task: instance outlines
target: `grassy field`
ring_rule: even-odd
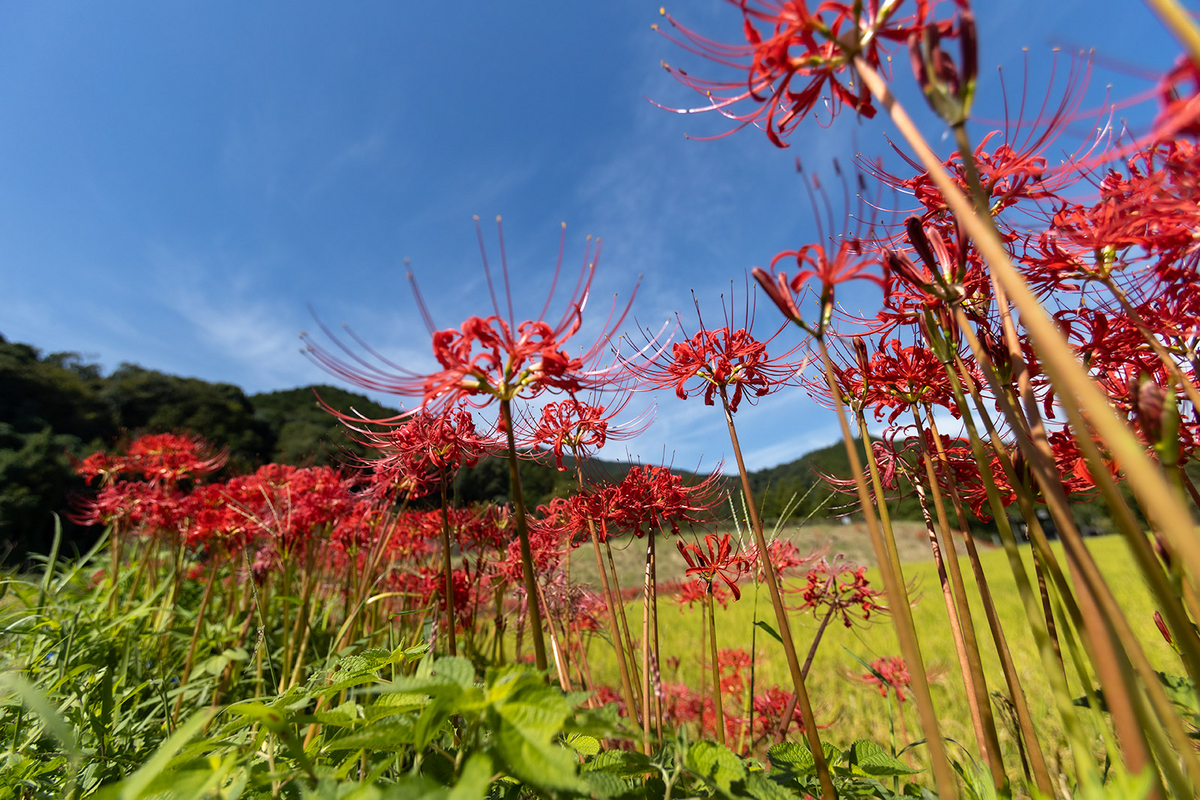
[[[868,661],[901,653],[888,616],[867,627],[851,629],[831,625],[821,643],[808,682],[819,724],[827,727],[825,735],[837,744],[863,737],[889,741],[888,704],[875,688],[854,677],[866,671],[849,653]],[[921,525],[903,525],[897,534],[905,564],[905,578],[916,585],[914,617],[945,736],[964,744],[974,755],[978,752],[970,724],[962,681],[935,570]],[[1006,557],[1001,549],[989,548],[980,554],[1004,627],[1052,768],[1067,756],[1059,722],[1049,703],[1048,690]],[[1183,670],[1153,624],[1150,596],[1118,536],[1089,539],[1089,546],[1156,668],[1179,675]],[[701,679],[699,652],[701,613],[682,609],[672,596],[659,599],[664,660],[674,654],[682,660],[677,673],[663,676],[696,686]],[[810,527],[784,532],[800,547],[829,546],[831,555],[840,551],[864,563],[873,563],[865,531],[859,525]],[[741,601],[717,612],[718,646],[751,650],[756,588],[750,584]],[[964,558],[963,567],[985,662],[989,690],[1005,690],[1002,675],[986,626],[969,567]],[[760,632],[755,655],[758,687],[771,683],[788,684],[782,647]],[[588,657],[597,679],[617,684],[613,653],[607,642],[595,641]],[[639,583],[644,552],[637,543],[619,555],[624,588]],[[792,614],[793,631],[801,653],[806,652],[818,622],[808,612]],[[661,548],[661,580],[682,576],[683,565],[672,543]],[[590,547],[577,550],[573,572],[580,581],[596,575]],[[1020,769],[1015,747],[1001,716],[997,718],[1007,763],[1015,776]],[[911,740],[921,738],[914,707],[905,702],[903,712]],[[757,596],[757,618],[774,622],[765,586]],[[640,620],[641,603],[634,601],[627,607],[632,620]],[[882,588],[875,569],[867,571],[873,585]],[[1032,575],[1031,558],[1027,546],[1023,552]]]

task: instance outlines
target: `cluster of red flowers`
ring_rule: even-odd
[[[1012,261],[1041,298],[1115,408],[1126,416],[1153,455],[1172,469],[1190,459],[1200,434],[1196,387],[1200,366],[1200,301],[1194,232],[1200,224],[1200,150],[1194,142],[1199,82],[1194,64],[1184,58],[1160,85],[1161,113],[1151,132],[1132,144],[1116,140],[1101,115],[1067,161],[1052,167],[1048,150],[1079,120],[1090,68],[1082,59],[1072,61],[1057,101],[1046,97],[1035,119],[1007,120],[1004,128],[987,133],[969,152],[951,152],[942,165],[964,193],[986,204]],[[987,383],[977,366],[968,368],[985,400],[1001,391],[1017,398],[1026,379],[1042,415],[1067,495],[1089,495],[1096,483],[1057,408],[1059,400],[1024,332],[1005,332],[1007,304],[994,295],[990,272],[927,171],[910,159],[911,174],[893,174],[877,163],[861,163],[882,184],[914,198],[915,207],[879,224],[887,235],[851,235],[781,253],[754,276],[784,316],[829,343],[841,398],[895,425],[904,412],[961,414],[945,371],[958,355],[965,364],[979,364],[965,339],[964,318],[1001,385]],[[744,42],[725,45],[682,27],[670,15],[668,37],[688,51],[739,74],[729,80],[707,80],[679,68],[670,72],[707,98],[703,107],[745,125],[760,126],[776,146],[820,107],[829,118],[845,109],[868,118],[876,112],[860,71],[886,71],[888,43],[907,43],[915,77],[934,110],[957,130],[969,110],[976,68],[974,21],[967,0],[946,4],[912,3],[812,4],[802,0],[735,2],[743,20]],[[938,480],[959,485],[976,514],[986,514],[983,482],[966,441],[952,441],[961,457],[938,464]],[[675,374],[680,395],[703,390],[710,401],[716,382],[687,386],[689,363],[711,361],[709,339],[700,336],[676,346],[677,362],[658,376],[662,385]],[[853,317],[837,309],[835,287],[857,278],[872,281],[883,289],[883,302],[875,316]],[[867,350],[850,354],[840,329],[873,332]],[[821,376],[804,382],[818,401],[832,405],[832,391]],[[820,318],[804,318],[805,298],[818,301]],[[955,59],[942,49],[947,40],[957,40],[961,51]],[[1005,493],[1005,470],[997,468],[993,473]],[[1002,421],[997,434],[1012,439]]]
[[[828,618],[839,617],[846,628],[870,620],[872,613],[887,612],[886,607],[879,602],[883,592],[872,587],[866,577],[866,568],[848,563],[840,554],[831,560],[822,558],[808,571],[805,584],[796,589],[802,597],[801,609],[812,610],[815,616]]]
[[[894,691],[898,701],[902,703],[907,699],[906,690],[911,682],[911,677],[904,661],[898,657],[882,657],[871,662],[870,666],[872,671],[863,674],[859,677],[863,682],[877,687],[881,695],[886,697],[890,691]]]

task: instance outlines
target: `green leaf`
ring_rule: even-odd
[[[702,741],[692,744],[688,749],[685,764],[686,768],[712,785],[727,793],[732,792],[731,783],[745,779],[745,768],[741,760],[728,748],[715,742]]]
[[[759,620],[754,623],[756,627],[759,627],[767,633],[778,642],[782,645],[783,641],[781,635],[771,626],[766,621]]]
[[[0,674],[0,687],[17,696],[21,702],[40,718],[48,731],[58,739],[71,759],[75,760],[81,755],[73,729],[48,700],[31,684],[15,672]]]
[[[586,762],[583,767],[584,772],[604,772],[622,777],[630,777],[643,774],[654,769],[650,759],[642,753],[632,751],[614,750],[608,750],[601,752]]]
[[[783,742],[772,746],[768,751],[768,757],[774,769],[781,769],[798,776],[802,776],[815,773],[816,769],[815,760],[812,753],[806,743]],[[822,746],[827,763],[832,763],[839,755],[838,749],[828,742],[822,740]]]
[[[149,786],[151,782],[167,769],[175,755],[201,730],[213,714],[207,710],[193,716],[182,725],[162,744],[151,758],[131,776],[121,782],[120,800],[137,800]]]
[[[796,795],[760,772],[749,772],[746,777],[744,787],[745,793],[756,800],[795,800]]]
[[[804,775],[815,771],[815,759],[807,746],[792,742],[783,742],[772,746],[768,751],[768,757],[774,769],[782,769],[797,775]]]
[[[388,751],[396,749],[398,745],[409,745],[414,743],[415,739],[414,723],[410,720],[387,721],[389,722],[373,724],[361,730],[339,737],[327,740],[324,744],[323,749],[330,752],[337,751],[366,749],[371,750]]]
[[[885,750],[882,746],[867,740],[858,740],[843,754],[843,758],[850,766],[853,771],[876,777],[890,777],[914,774],[920,771],[912,768],[897,759]]]
[[[576,752],[583,756],[596,756],[600,751],[600,745],[599,740],[594,737],[582,734],[572,734],[565,737],[566,744],[573,748]]]
[[[495,770],[491,757],[485,752],[476,752],[469,757],[463,766],[458,781],[449,794],[447,800],[482,800],[486,796]]]
[[[595,797],[604,800],[621,797],[632,793],[635,788],[632,782],[621,778],[611,773],[605,772],[592,771],[584,774],[584,778],[591,790],[590,794]]]
[[[571,710],[561,693],[542,683],[540,679],[528,672],[503,674],[502,679],[520,686],[492,706],[495,750],[510,773],[533,786],[557,790],[586,791],[586,786],[576,773],[576,756],[570,751],[553,743],[553,739],[558,736]]]

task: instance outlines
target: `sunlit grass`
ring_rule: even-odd
[[[808,681],[818,721],[828,727],[823,735],[840,744],[864,737],[883,743],[890,741],[888,704],[877,688],[856,678],[866,672],[851,653],[869,662],[881,656],[899,656],[899,645],[889,618],[883,617],[869,626],[849,629],[831,624],[819,647]],[[962,743],[978,758],[966,698],[933,561],[910,561],[904,565],[905,578],[917,587],[914,617],[942,726],[943,735]],[[987,549],[980,554],[1018,672],[1023,682],[1044,749],[1052,764],[1066,757],[1066,747],[1043,677],[1042,669],[1005,554],[999,549]],[[1179,675],[1184,671],[1151,620],[1154,610],[1148,591],[1119,536],[1088,539],[1088,544],[1155,668]],[[717,611],[718,646],[755,650],[756,683],[760,690],[771,683],[789,685],[782,648],[760,629],[755,637],[755,587],[749,585],[742,600]],[[701,685],[701,662],[696,655],[701,637],[699,604],[693,610],[682,608],[671,595],[659,599],[663,658],[679,657],[679,669],[665,671],[664,680],[680,680],[694,688]],[[968,563],[963,559],[963,571],[975,619],[989,690],[1007,693]],[[596,680],[615,685],[617,681],[614,655],[606,642],[595,641],[588,657]],[[806,652],[819,622],[808,613],[794,612],[791,618],[800,653]],[[1016,774],[1020,768],[1013,738],[1001,712],[997,718],[1009,768]],[[757,619],[773,624],[771,607],[764,587],[757,597]],[[631,626],[640,629],[641,603],[633,600],[627,607]],[[906,727],[913,739],[919,738],[920,726],[905,703]],[[1032,559],[1027,546],[1022,552],[1032,576]],[[874,585],[880,585],[877,569],[866,573]],[[1069,673],[1073,689],[1082,695],[1074,675]],[[793,589],[804,581],[790,580]]]

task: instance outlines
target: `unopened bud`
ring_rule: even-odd
[[[918,255],[931,273],[936,273],[938,268],[937,262],[932,247],[919,217],[910,216],[905,222],[907,237],[914,250]]]
[[[1133,396],[1136,419],[1139,426],[1150,442],[1155,443],[1161,440],[1162,434],[1162,425],[1166,392],[1163,388],[1155,383],[1146,375],[1131,381],[1131,392]]]

